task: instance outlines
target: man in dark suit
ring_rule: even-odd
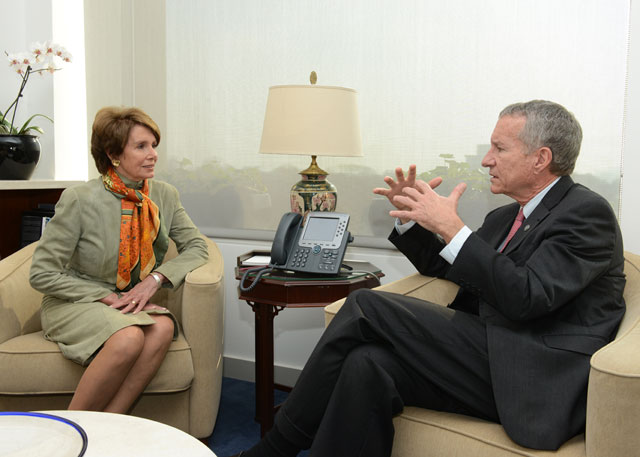
[[[285,404],[278,412],[273,430],[243,456],[295,456],[299,449],[311,447],[311,456],[389,456],[393,440],[392,417],[408,405],[470,415],[501,423],[510,437],[521,446],[553,450],[584,429],[590,355],[613,339],[625,309],[622,239],[614,212],[602,197],[571,180],[583,133],[575,117],[559,104],[539,100],[509,106],[502,111],[491,138],[491,147],[481,164],[489,169],[492,193],[503,193],[516,201],[488,213],[481,228],[473,233],[457,215],[457,204],[466,187],[462,182],[446,197],[435,193],[440,177],[426,183],[416,179],[416,166],[410,166],[407,176],[398,168],[395,180],[386,176],[387,187],[373,191],[388,198],[397,208],[389,214],[398,219],[390,239],[423,274],[449,279],[462,287],[448,308],[396,294],[364,290],[351,294],[324,333]]]

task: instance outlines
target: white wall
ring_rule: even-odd
[[[37,113],[46,115],[54,119],[54,124],[43,118],[35,118],[32,124],[41,127],[45,133],[39,136],[41,155],[38,165],[31,179],[85,180],[87,176],[87,147],[85,105],[85,73],[84,62],[83,5],[82,0],[26,0],[18,2],[10,0],[0,0],[0,52],[0,109],[4,112],[16,96],[19,88],[20,78],[9,69],[4,53],[28,52],[31,43],[52,41],[66,47],[73,56],[73,63],[64,63],[61,70],[52,75],[31,74],[18,108],[16,122],[21,125],[32,115]]]
[[[625,250],[640,254],[640,214],[638,200],[640,193],[640,63],[640,1],[633,0],[631,4],[630,39],[628,66],[627,105],[623,159],[622,198],[620,223],[624,238]]]
[[[16,97],[20,86],[21,78],[10,69],[4,52],[11,53],[27,52],[31,44],[35,42],[43,42],[52,38],[52,13],[51,0],[26,0],[18,2],[11,0],[0,0],[0,69],[0,109],[4,112]],[[16,117],[16,123],[21,125],[32,115],[38,113],[53,117],[54,113],[53,102],[53,79],[48,74],[42,78],[38,75],[31,75],[23,94],[23,99],[20,101]],[[41,127],[46,133],[39,138],[41,146],[41,157],[32,179],[51,179],[54,175],[55,160],[54,151],[54,127],[49,121],[43,118],[37,118],[33,124]]]
[[[640,194],[640,114],[640,0],[632,0],[630,36],[629,67],[622,189],[621,212],[620,219],[626,250],[640,254],[640,214],[637,201]],[[232,359],[254,360],[253,333],[253,316],[248,304],[237,300],[237,282],[234,278],[233,271],[237,256],[265,243],[217,239],[216,241],[224,254],[226,266],[226,282],[225,357]],[[323,330],[324,324],[321,310],[286,310],[276,317],[274,329],[275,341],[275,366],[301,368]],[[414,272],[413,267],[395,251],[349,248],[347,252],[347,257],[371,262],[380,267],[387,275],[383,282],[395,280]],[[238,371],[237,375],[244,377],[244,372]],[[226,373],[232,376],[236,373]]]
[[[54,76],[54,87],[55,153],[55,180],[86,180],[88,176],[88,156],[86,152],[88,147],[86,105],[86,89],[83,0],[52,0],[52,22],[53,26],[52,37],[53,41],[69,48],[73,56],[73,63],[65,65],[64,71],[57,72]]]
[[[98,108],[107,105],[138,105],[147,110],[163,129],[166,120],[164,93],[164,63],[153,60],[144,51],[146,45],[164,43],[163,37],[155,35],[162,27],[150,31],[136,23],[136,18],[151,15],[158,25],[164,22],[164,3],[150,0],[104,0],[100,1],[84,0],[87,37],[87,107],[88,129]],[[632,4],[626,124],[622,189],[621,224],[627,250],[640,254],[640,213],[637,209],[637,197],[640,193],[640,119],[640,21],[640,1],[633,0]],[[243,240],[215,239],[224,255],[226,283],[225,358],[254,361],[253,313],[247,304],[237,299],[237,282],[234,278],[233,270],[237,256],[253,249],[269,247],[269,243]],[[321,309],[291,309],[281,312],[275,321],[275,359],[277,365],[297,369],[301,368],[323,330],[324,322]],[[31,42],[46,39],[49,34],[42,36],[47,27],[41,20],[32,20],[31,11],[40,8],[38,16],[50,9],[51,0],[0,0],[0,11],[12,13],[0,15],[0,41],[7,51],[22,50]],[[382,282],[394,281],[414,271],[409,263],[395,251],[357,248],[348,249],[348,258],[370,261],[382,269],[387,275]],[[0,67],[0,108],[14,91],[11,74]],[[45,99],[45,105],[34,109],[50,114],[53,110]],[[35,85],[27,89],[33,98],[37,90]],[[92,159],[89,158],[89,169],[93,171]]]
[[[165,1],[149,0],[84,0],[85,29],[89,31],[86,35],[86,61],[88,138],[90,136],[92,123],[98,109],[107,106],[138,106],[147,112],[156,122],[162,132],[166,132],[166,74],[164,56],[165,38],[164,34],[165,12]],[[92,159],[89,159],[89,177],[99,176]],[[157,150],[161,161],[164,155],[165,144],[162,140]]]

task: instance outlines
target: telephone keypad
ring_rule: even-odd
[[[295,249],[291,261],[290,266],[295,267],[305,267],[306,265],[310,250],[309,248],[300,247]]]
[[[321,251],[321,259],[318,266],[320,270],[332,271],[336,271],[339,269],[339,265],[337,265],[338,259],[338,255],[339,251],[335,249],[325,249]]]
[[[293,268],[303,269],[308,268],[310,272],[315,269],[328,272],[329,273],[339,271],[339,249],[322,249],[320,245],[316,245],[311,248],[299,246],[295,248],[290,259],[289,266]],[[312,260],[309,260],[309,255],[312,254]],[[312,266],[316,264],[316,269]]]

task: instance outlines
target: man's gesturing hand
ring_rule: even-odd
[[[409,211],[410,208],[394,198],[399,195],[404,195],[404,189],[411,188],[415,188],[416,184],[416,165],[410,165],[406,179],[404,173],[401,167],[396,167],[395,172],[397,181],[387,175],[384,179],[385,182],[390,188],[376,188],[372,190],[376,194],[386,196],[391,203],[399,210],[404,211]],[[435,178],[429,182],[430,188],[435,188],[442,182],[442,178]],[[402,223],[406,223],[409,219],[400,218]]]
[[[433,189],[442,182],[442,178],[434,178],[428,184],[418,179],[412,187],[406,186],[402,188],[401,193],[396,193],[392,198],[397,209],[390,212],[390,216],[399,218],[403,221],[412,220],[416,222],[426,229],[442,236],[447,244],[464,225],[457,213],[458,202],[466,187],[466,183],[461,183],[456,186],[448,197],[439,196]]]

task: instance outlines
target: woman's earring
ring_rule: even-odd
[[[119,167],[120,163],[120,160],[114,159],[116,160],[112,160],[112,162],[111,162],[114,168],[115,168]]]

